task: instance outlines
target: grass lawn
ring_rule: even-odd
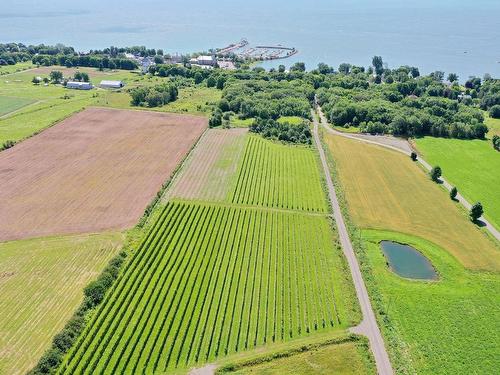
[[[449,254],[430,242],[420,238],[396,233],[374,230],[366,230],[361,233],[365,241],[366,253],[372,271],[369,280],[375,284],[380,295],[379,310],[384,333],[389,336],[389,330],[397,337],[392,343],[396,342],[392,357],[401,373],[403,367],[410,367],[408,373],[429,374],[492,374],[498,372],[498,359],[500,355],[500,332],[498,328],[500,323],[500,275],[496,273],[473,272],[466,269]],[[439,280],[434,282],[413,281],[401,278],[391,271],[388,267],[379,245],[380,240],[391,240],[412,245],[427,257],[439,273]]]
[[[12,65],[0,66],[0,76],[8,74],[10,74],[29,69],[36,67],[30,62],[22,62],[15,65]]]
[[[254,118],[240,119],[236,116],[232,116],[231,120],[230,121],[232,127],[237,127],[237,128],[241,127],[244,128],[248,127],[253,124],[253,123],[255,120]]]
[[[500,230],[500,152],[494,150],[490,140],[463,140],[426,137],[416,140],[417,147],[427,161],[433,165],[439,165],[443,170],[443,174],[450,183],[456,186],[461,194],[472,203],[480,200],[485,211],[486,218]]]
[[[304,119],[298,116],[281,116],[278,120],[279,123],[283,123],[287,122],[293,125],[297,125],[300,124],[305,121]]]
[[[206,116],[210,116],[212,108],[220,99],[221,95],[221,91],[214,88],[209,88],[201,86],[187,87],[179,89],[179,96],[177,100],[162,107],[149,108],[135,107],[130,104],[131,99],[126,89],[130,88],[137,85],[151,85],[166,80],[161,78],[156,77],[151,79],[146,78],[141,81],[135,82],[120,91],[109,91],[103,94],[96,102],[97,105],[128,109],[141,109],[154,111],[182,113]]]
[[[351,126],[346,128],[347,127],[337,126],[332,126],[335,130],[346,133],[360,133],[360,131],[358,127]]]
[[[53,337],[73,314],[83,298],[83,287],[100,273],[110,259],[119,251],[123,239],[120,233],[107,233],[95,235],[84,235],[35,239],[0,243],[0,309],[1,313],[0,326],[0,374],[19,374],[27,372],[50,345]]]
[[[494,134],[499,135],[500,135],[500,119],[496,119],[492,118],[485,112],[485,124],[488,126],[489,130],[487,136],[490,140]]]
[[[33,102],[32,100],[25,98],[10,97],[4,96],[0,96],[0,117],[6,115],[19,109]]]
[[[349,211],[355,224],[362,228],[367,228],[391,230],[414,235],[432,241],[451,253],[467,268],[474,270],[500,271],[500,246],[491,239],[468,219],[467,214],[458,204],[450,200],[447,192],[428,178],[427,174],[407,157],[396,152],[339,136],[327,135],[325,140],[334,158],[349,207]]]

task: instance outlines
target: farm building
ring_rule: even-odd
[[[89,90],[93,88],[92,84],[89,82],[82,82],[70,81],[66,83],[66,88],[70,89]]]
[[[123,87],[126,85],[122,82],[124,81],[117,81],[103,80],[100,82],[100,86],[101,88],[112,89],[118,89]]]

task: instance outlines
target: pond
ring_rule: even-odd
[[[430,261],[417,250],[410,246],[391,241],[381,241],[380,244],[383,252],[388,260],[391,269],[400,276],[406,278],[422,280],[436,280],[438,276]]]

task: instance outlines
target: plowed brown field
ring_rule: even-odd
[[[148,112],[90,108],[0,154],[0,241],[59,234],[83,233],[131,227],[138,221],[147,205],[202,133],[207,126],[207,120],[201,117]]]

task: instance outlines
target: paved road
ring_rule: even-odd
[[[363,319],[360,325],[351,329],[354,333],[366,336],[368,338],[375,360],[378,374],[383,375],[393,374],[393,370],[387,353],[381,333],[377,324],[375,316],[353,248],[348,233],[340,208],[322,145],[319,138],[318,131],[319,124],[314,115],[314,140],[319,151],[320,156],[327,184],[329,198],[332,206],[342,248],[349,265],[356,292],[361,308]]]
[[[368,143],[378,145],[404,154],[409,156],[413,150],[408,142],[404,139],[392,137],[363,134],[351,134],[338,131],[329,126],[327,121],[319,106],[318,107],[318,111],[323,127],[330,133]],[[480,220],[488,231],[500,242],[500,231],[495,228],[489,221],[482,216]],[[459,192],[456,198],[468,211],[472,206]],[[428,163],[419,155],[418,158],[418,162],[429,172],[433,167]],[[443,186],[449,191],[454,187],[441,176],[441,181],[443,182]]]

